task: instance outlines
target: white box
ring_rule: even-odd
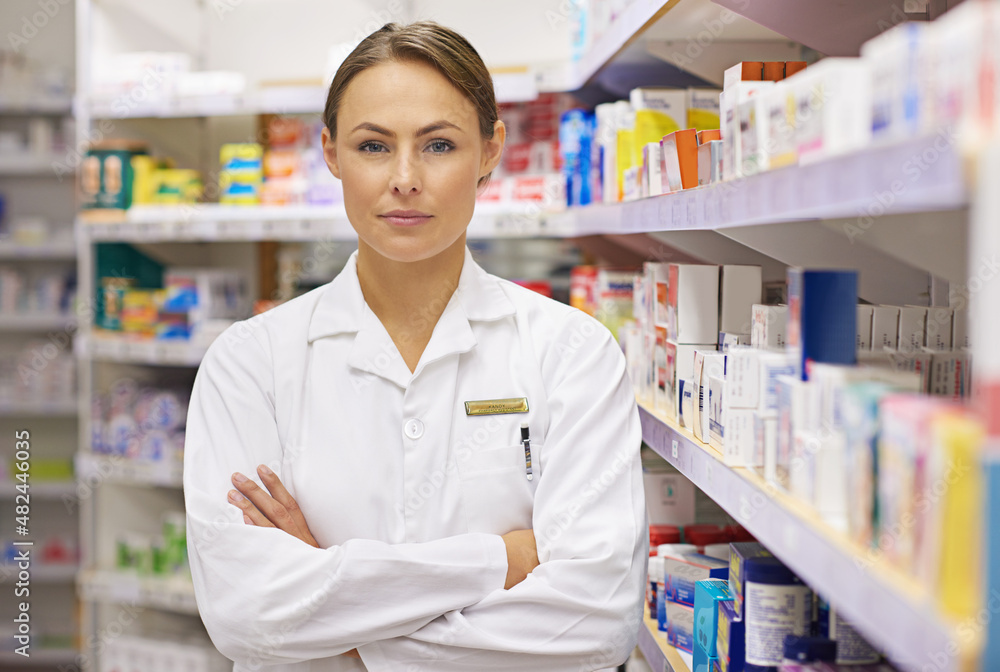
[[[646,262],[650,263],[654,277],[653,296],[653,319],[655,324],[666,326],[668,322],[669,286],[669,268],[670,264],[667,262]]]
[[[690,88],[686,91],[688,95],[687,104],[687,122],[684,128],[695,128],[699,130],[714,129],[720,129],[720,99],[721,89],[702,89]]]
[[[870,64],[873,86],[872,109],[873,140],[900,140],[934,129],[933,113],[934,103],[931,74],[936,59],[932,46],[932,33],[938,25],[916,21],[909,21],[895,26],[866,42],[861,49],[861,57]]]
[[[720,140],[713,140],[702,144],[698,148],[698,182],[699,186],[703,186],[715,183],[721,181],[723,142]]]
[[[936,352],[931,355],[929,390],[930,395],[942,396],[954,401],[959,401],[964,397],[969,395],[970,367],[970,358],[968,353],[964,351],[954,351],[950,352]]]
[[[890,361],[892,370],[899,372],[914,372],[920,375],[920,386],[917,392],[921,394],[928,393],[930,385],[930,371],[933,354],[921,348],[918,352],[890,351]]]
[[[859,305],[857,311],[857,338],[856,345],[857,349],[866,351],[872,349],[872,336],[873,306],[865,305]]]
[[[770,483],[774,483],[776,479],[777,427],[777,417],[766,417],[755,411],[753,415],[754,427],[754,463],[762,477]]]
[[[953,323],[954,311],[950,308],[939,306],[928,307],[925,328],[925,347],[934,351],[947,351],[953,348]]]
[[[794,86],[797,104],[796,131],[799,161],[802,165],[866,147],[871,141],[872,90],[870,64],[861,59],[851,58],[825,58],[802,71],[796,79]]]
[[[900,308],[898,338],[897,349],[901,352],[919,352],[924,346],[926,323],[927,309],[922,307],[906,306]]]
[[[772,81],[763,81],[754,95],[739,103],[738,109],[740,128],[739,173],[744,176],[751,176],[768,169],[769,165],[768,145],[770,138],[769,94],[774,85]]]
[[[795,136],[796,116],[797,111],[793,85],[800,72],[790,79],[777,82],[763,94],[769,116],[767,146],[769,169],[796,164],[798,160],[798,149]]]
[[[724,265],[720,267],[719,306],[719,332],[750,333],[753,322],[753,304],[760,304],[762,293],[762,272],[760,266],[732,265]]]
[[[871,343],[873,351],[880,351],[888,349],[895,350],[898,344],[899,324],[899,308],[891,306],[873,306],[872,329]]]
[[[718,343],[718,350],[723,353],[727,353],[730,348],[738,346],[747,346],[751,345],[751,337],[749,329],[746,333],[733,333],[720,331]],[[751,330],[752,328],[752,320],[751,322]]]
[[[783,349],[786,344],[786,333],[788,309],[787,305],[776,306],[756,304],[752,307],[752,320],[751,345],[756,348]]]
[[[794,357],[784,352],[771,352],[754,348],[732,348],[728,354],[726,369],[726,397],[727,408],[741,408],[758,410],[764,417],[774,417],[777,413],[777,380],[778,376],[793,375],[795,371]]]
[[[721,452],[724,448],[725,419],[723,398],[724,390],[724,379],[712,375],[709,379],[709,395],[708,399],[709,413],[709,444]]]
[[[654,196],[662,194],[660,145],[657,141],[646,144],[643,150],[643,158],[645,169],[643,176],[644,196]]]
[[[692,378],[678,380],[678,387],[680,398],[678,421],[681,426],[693,431],[694,421],[694,382]]]
[[[955,309],[953,313],[952,345],[954,349],[971,348],[968,329],[968,312],[963,309]]]
[[[750,81],[740,81],[724,89],[720,97],[720,115],[722,126],[723,156],[722,160],[724,181],[742,177],[742,146],[739,107],[745,102],[749,100],[759,93],[767,90],[774,82]]]
[[[696,350],[700,349],[711,348],[711,345],[699,344],[678,344],[668,339],[666,345],[666,367],[667,383],[669,387],[668,400],[669,407],[667,411],[668,416],[676,419],[679,415],[680,410],[679,406],[681,401],[678,394],[677,384],[680,379],[694,379],[694,362]]]
[[[692,482],[680,473],[666,472],[644,472],[643,477],[647,509],[650,525],[688,525],[695,522],[695,488]]]
[[[725,354],[717,352],[709,348],[702,349],[698,348],[695,353],[693,377],[694,387],[692,391],[694,404],[693,413],[694,420],[693,431],[697,439],[705,443],[709,443],[710,430],[709,381],[710,377],[725,378],[727,358]]]
[[[719,267],[712,265],[670,264],[668,286],[668,315],[669,339],[680,344],[716,344],[718,336]]]
[[[653,110],[669,117],[676,123],[678,128],[686,128],[686,108],[688,96],[687,91],[673,88],[641,87],[630,90],[629,101],[633,111],[646,110]]]
[[[671,382],[668,377],[667,356],[667,329],[665,325],[657,324],[654,327],[653,374],[653,388],[654,410],[665,415],[670,415],[671,404],[670,389]]]
[[[725,423],[725,428],[722,443],[723,463],[728,466],[750,468],[756,467],[754,446],[755,442],[754,410],[727,408],[723,412]]]

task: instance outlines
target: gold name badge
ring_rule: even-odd
[[[528,412],[528,407],[527,398],[513,398],[489,400],[471,401],[465,401],[465,407],[468,416],[503,414],[524,413]]]

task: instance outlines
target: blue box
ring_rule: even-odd
[[[743,616],[743,608],[746,561],[751,558],[772,557],[770,553],[758,542],[737,542],[730,544],[730,558],[728,578],[730,590],[733,596],[733,606],[738,619],[741,620]]]
[[[745,631],[744,624],[735,609],[735,602],[718,602],[718,628],[716,664],[720,672],[743,672],[745,665]]]
[[[709,657],[716,657],[716,642],[718,631],[718,602],[733,601],[733,596],[727,580],[716,579],[697,580],[695,592],[695,602],[694,609],[695,613],[694,632],[696,647],[702,648]]]
[[[697,581],[710,578],[727,579],[729,572],[729,563],[712,557],[696,554],[689,554],[679,558],[665,558],[664,564],[665,584],[665,594],[667,600],[693,608],[695,597],[695,585]]]
[[[796,362],[797,372],[802,380],[808,380],[808,363],[812,361],[835,364],[856,364],[857,285],[858,273],[852,270],[810,270],[798,268],[789,268],[787,273],[788,285],[788,321],[786,339],[788,349],[797,352]]]
[[[694,621],[694,608],[668,601],[666,605],[667,621],[667,640],[670,645],[676,648],[692,654],[695,646],[693,633]]]
[[[694,647],[691,672],[711,672],[716,661],[715,657],[709,655],[696,643]]]

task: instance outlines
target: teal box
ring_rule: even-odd
[[[717,654],[716,646],[718,631],[718,611],[720,602],[733,602],[733,596],[727,580],[717,579],[704,579],[696,582],[694,612],[694,633],[696,648],[701,647],[707,655],[714,658]]]
[[[691,672],[712,672],[716,660],[713,656],[709,656],[696,642],[694,649],[692,660],[692,667]]]

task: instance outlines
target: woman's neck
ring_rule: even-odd
[[[357,263],[358,278],[365,301],[387,330],[410,369],[414,370],[436,324],[457,287],[465,259],[465,235],[437,256],[417,262],[399,262],[384,257],[360,240]]]

